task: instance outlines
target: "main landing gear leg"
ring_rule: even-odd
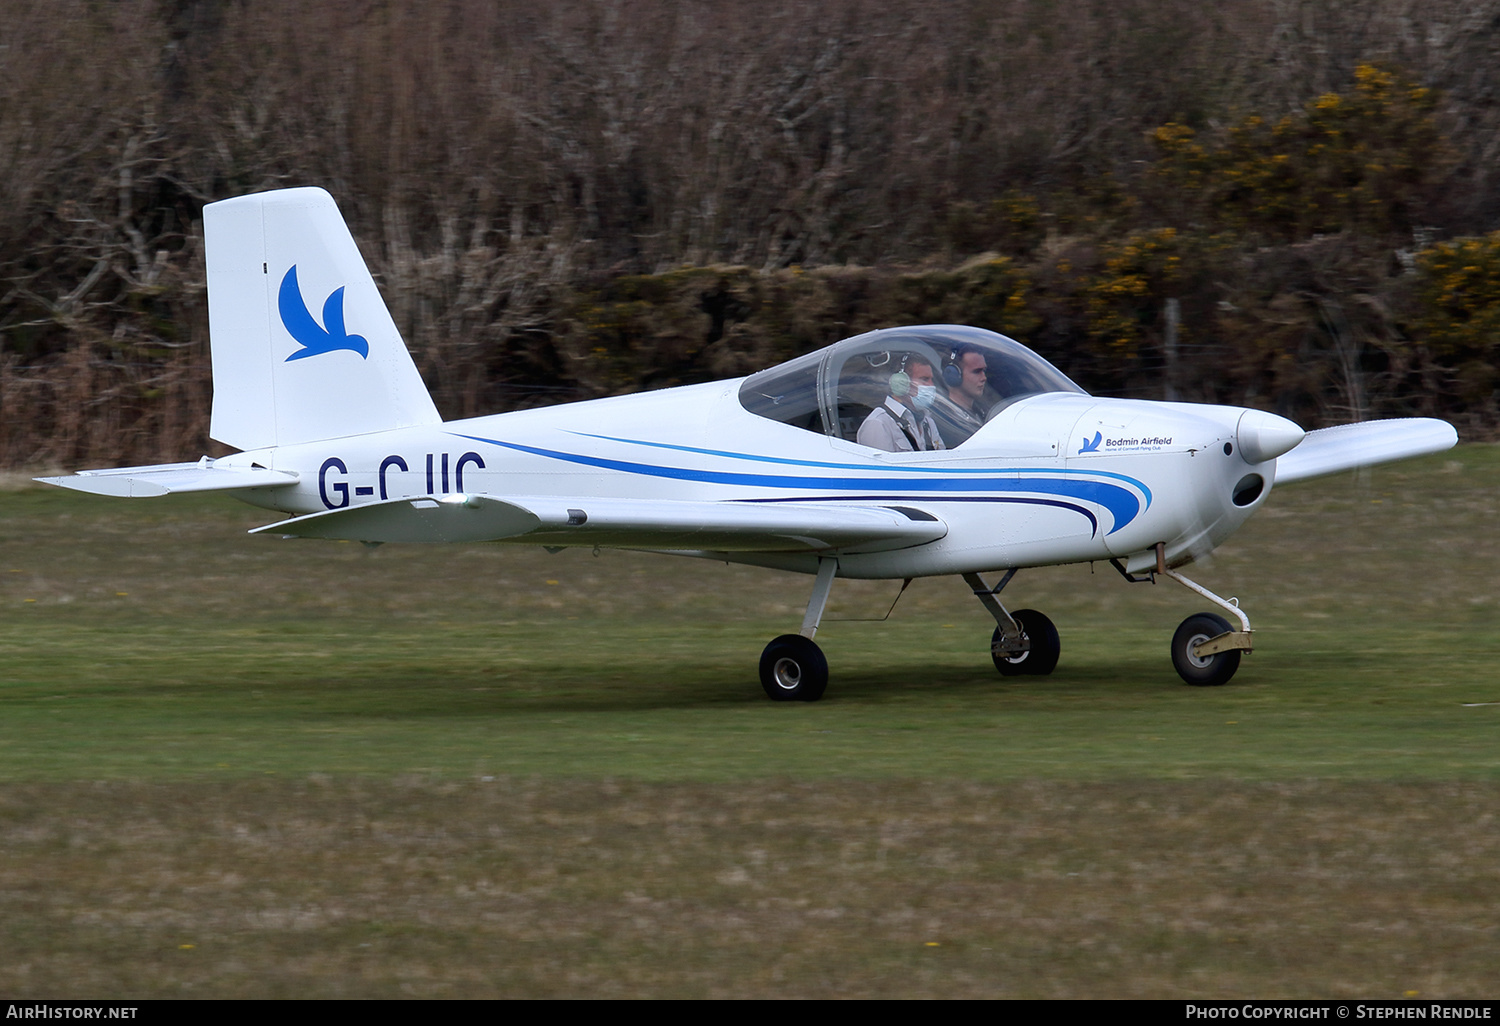
[[[800,633],[783,635],[773,640],[764,650],[759,665],[761,683],[767,695],[774,701],[816,701],[822,697],[828,682],[827,661],[820,648],[813,641],[829,597],[838,565],[835,558],[820,558],[817,574]]]
[[[990,588],[978,574],[964,574],[964,579],[974,594],[991,614],[997,623],[991,642],[992,659],[1000,675],[1049,675],[1056,666],[1060,652],[1060,641],[1056,628],[1048,618],[1036,610],[1024,609],[1011,614],[996,597],[1015,575],[1017,569],[1011,568],[996,587]]]
[[[1223,684],[1233,677],[1239,666],[1242,653],[1252,651],[1252,629],[1247,616],[1239,607],[1237,599],[1224,599],[1165,566],[1164,545],[1157,544],[1157,571],[1236,615],[1243,629],[1235,632],[1228,621],[1214,613],[1201,613],[1188,617],[1176,630],[1171,645],[1171,655],[1175,669],[1186,683],[1197,686],[1214,686]]]

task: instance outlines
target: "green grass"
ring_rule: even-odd
[[[1500,956],[1500,744],[1500,591],[1493,509],[1500,490],[1500,447],[1469,445],[1446,456],[1278,490],[1251,524],[1190,576],[1245,603],[1258,646],[1225,688],[1182,686],[1166,654],[1175,624],[1206,604],[1174,584],[1128,586],[1107,565],[1022,572],[1005,598],[1049,613],[1062,631],[1063,658],[1051,678],[998,678],[988,660],[989,619],[957,579],[914,582],[887,623],[848,622],[884,613],[896,585],[839,581],[820,639],[833,671],[827,699],[814,705],[768,703],[754,675],[761,646],[799,623],[810,579],[665,557],[487,546],[381,548],[245,537],[267,515],[220,499],[111,501],[38,488],[0,494],[0,992],[16,995],[815,996],[1484,996]]]
[[[1257,629],[1257,649],[1227,688],[1185,688],[1172,672],[1165,648],[1177,621],[1207,604],[1174,584],[1127,586],[1108,566],[1055,568],[1021,573],[1006,598],[1050,613],[1063,633],[1063,661],[1049,679],[998,678],[986,656],[991,623],[956,578],[916,581],[887,624],[836,621],[882,613],[896,593],[891,583],[839,582],[821,641],[833,667],[828,699],[814,705],[767,703],[754,676],[760,647],[798,622],[809,579],[669,557],[493,546],[380,548],[244,537],[265,515],[213,500],[110,501],[40,490],[0,496],[0,605],[9,621],[0,637],[0,780],[209,779],[265,773],[624,776],[655,780],[726,781],[758,776],[964,779],[1165,777],[1455,779],[1500,776],[1500,693],[1496,550],[1488,514],[1500,474],[1495,448],[1467,446],[1455,456],[1286,489],[1195,577],[1224,594],[1240,595]]]

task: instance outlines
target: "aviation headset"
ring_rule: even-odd
[[[890,394],[897,398],[904,398],[912,393],[912,383],[911,378],[906,369],[909,362],[919,363],[931,366],[930,360],[919,354],[905,353],[901,356],[899,368],[889,377],[889,386]],[[946,368],[944,372],[946,378]]]
[[[959,343],[952,351],[948,359],[942,367],[942,378],[945,384],[951,389],[956,389],[962,384],[963,372],[961,365],[963,357],[970,353],[981,353],[978,348],[967,343]]]

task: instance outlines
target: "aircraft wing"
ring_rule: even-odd
[[[85,492],[116,497],[152,497],[175,493],[236,490],[290,485],[298,480],[298,474],[256,467],[220,466],[205,457],[197,462],[81,471],[74,475],[35,478],[37,481]]]
[[[1275,479],[1278,484],[1354,469],[1364,466],[1445,451],[1457,443],[1457,432],[1446,421],[1424,418],[1409,418],[1374,421],[1342,425],[1309,432],[1297,446],[1277,459]]]
[[[497,498],[472,494],[389,500],[305,515],[254,529],[251,533],[375,542],[471,542],[516,539],[556,546],[593,545],[642,549],[791,552],[841,550],[872,551],[910,547],[939,539],[947,534],[947,525],[930,513],[902,506],[735,502],[702,502],[606,498],[516,497]]]

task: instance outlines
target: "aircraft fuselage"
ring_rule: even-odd
[[[591,496],[622,499],[875,504],[925,510],[949,525],[945,538],[895,551],[840,554],[839,576],[879,578],[921,576],[1121,558],[1139,570],[1153,565],[1158,541],[1174,565],[1211,549],[1233,533],[1264,500],[1274,481],[1274,457],[1256,461],[1255,425],[1294,444],[1301,433],[1280,418],[1240,408],[1046,394],[1024,399],[1001,411],[959,450],[888,453],[756,416],[739,405],[737,380],[245,452],[219,462],[296,472],[296,484],[241,494],[246,501],[298,515],[393,499],[478,493],[490,496]],[[697,549],[693,554],[812,573],[818,557],[805,553],[726,553]]]

